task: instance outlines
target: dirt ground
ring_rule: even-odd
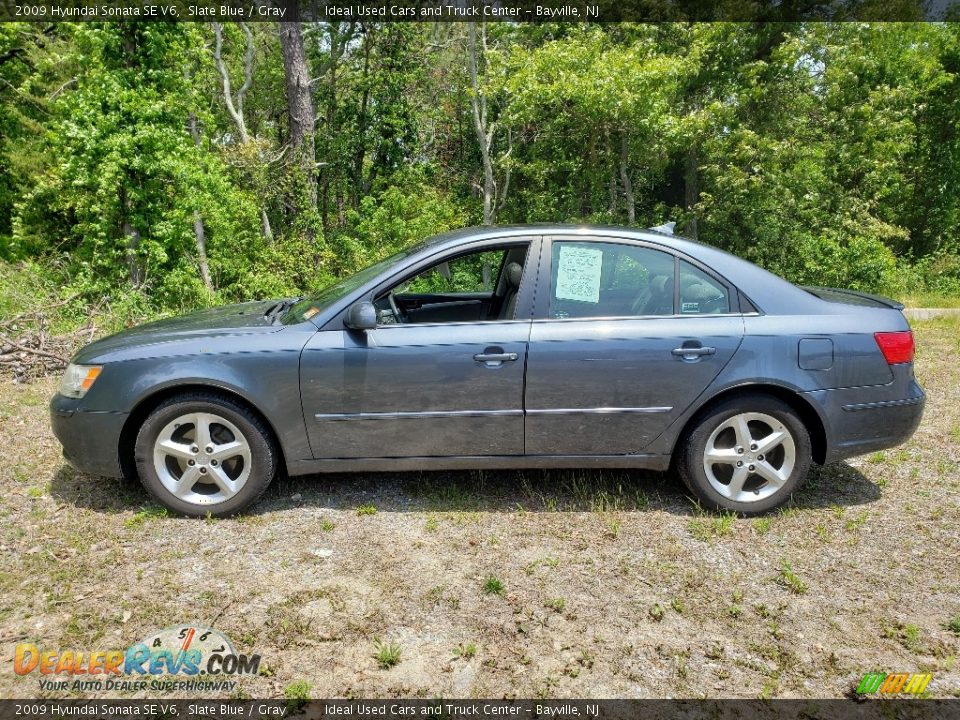
[[[165,516],[136,484],[79,475],[63,463],[48,424],[46,404],[56,385],[53,379],[29,385],[0,384],[0,649],[0,697],[69,696],[39,691],[38,673],[18,678],[11,663],[17,642],[88,651],[125,648],[157,629],[189,622],[215,626],[231,638],[239,651],[262,655],[259,675],[242,678],[227,697],[627,697],[841,697],[867,672],[931,672],[930,696],[960,697],[960,377],[960,327],[955,317],[918,321],[918,374],[929,395],[925,420],[915,437],[901,448],[816,470],[789,507],[763,518],[743,519],[700,512],[672,476],[621,472],[428,473],[324,476],[278,481],[251,514],[230,520],[196,521]]]

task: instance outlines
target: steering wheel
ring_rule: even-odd
[[[396,323],[399,324],[406,322],[406,319],[401,312],[396,302],[393,292],[389,292],[387,296],[391,311]]]

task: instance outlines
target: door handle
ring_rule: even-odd
[[[684,347],[676,348],[671,351],[674,356],[680,357],[684,360],[694,360],[702,356],[708,356],[716,353],[716,347],[695,346],[690,347]]]
[[[511,352],[501,352],[499,353],[480,353],[473,355],[473,359],[478,362],[481,362],[490,367],[498,366],[507,361],[514,361],[518,360],[518,354]]]

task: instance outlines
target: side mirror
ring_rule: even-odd
[[[377,328],[377,314],[374,305],[368,301],[358,301],[349,307],[344,320],[344,324],[351,329],[364,331]]]

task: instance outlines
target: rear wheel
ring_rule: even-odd
[[[788,499],[808,472],[811,461],[811,444],[809,434],[801,419],[790,406],[774,398],[757,395],[730,399],[708,410],[696,423],[680,450],[678,468],[687,487],[701,502],[713,508],[729,510],[745,514],[760,513],[779,506]]]
[[[228,516],[253,503],[267,488],[277,471],[277,454],[262,420],[239,403],[215,395],[189,394],[168,399],[150,414],[140,429],[135,445],[135,458],[138,474],[144,487],[164,506],[178,513],[193,516]]]

